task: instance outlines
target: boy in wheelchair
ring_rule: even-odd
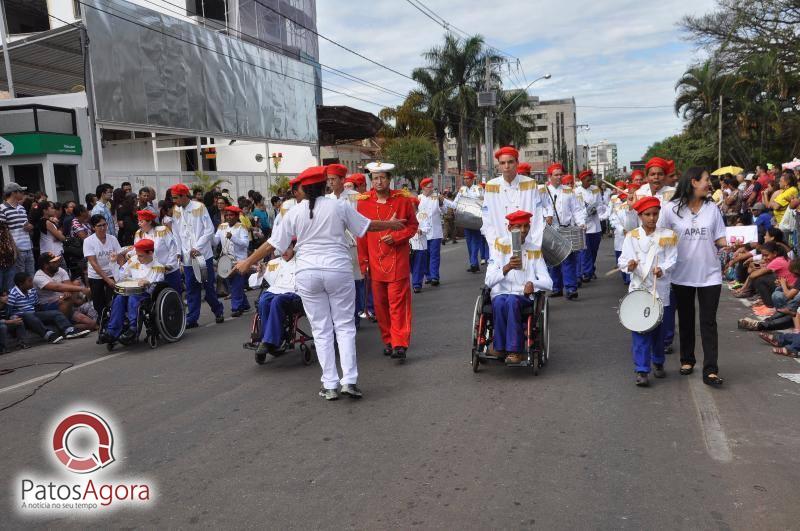
[[[294,255],[294,242],[282,256],[274,259],[265,264],[259,263],[257,272],[251,275],[249,279],[249,285],[254,288],[259,287],[265,280],[269,286],[261,295],[257,303],[262,329],[262,336],[256,352],[256,356],[265,356],[281,346],[285,319],[293,304],[300,301],[300,297],[295,293],[295,283],[296,261]]]
[[[138,337],[137,318],[140,305],[150,297],[150,290],[141,293],[123,294],[117,293],[112,302],[108,324],[100,339],[100,343],[113,343],[119,340],[123,342],[129,342]],[[151,289],[154,284],[164,280],[165,267],[154,260],[154,241],[149,239],[142,239],[134,244],[135,255],[130,257],[120,270],[116,281],[118,286],[122,281],[135,280],[139,287],[146,287]],[[123,331],[126,316],[128,325],[127,329]]]
[[[541,251],[542,233],[530,234],[532,213],[517,211],[506,216],[509,231],[507,235],[496,240],[487,269],[485,283],[491,290],[492,318],[494,331],[492,355],[500,358],[505,357],[507,365],[522,363],[524,347],[524,333],[522,315],[522,308],[535,305],[535,301],[531,296],[537,292],[552,290],[552,281]],[[521,253],[517,255],[512,252],[511,235],[514,231],[520,231]]]

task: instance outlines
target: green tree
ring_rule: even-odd
[[[423,110],[423,97],[420,93],[411,92],[406,98],[402,104],[396,107],[389,107],[382,109],[379,113],[379,118],[385,123],[379,134],[387,139],[405,136],[424,136],[434,139],[434,123]]]
[[[418,95],[421,105],[428,117],[432,121],[438,154],[439,166],[439,173],[443,175],[446,171],[444,142],[446,138],[446,130],[448,122],[448,115],[455,112],[454,103],[451,98],[447,72],[439,68],[417,68],[412,71],[412,77],[420,86],[411,93]]]
[[[274,182],[270,185],[269,190],[270,194],[274,196],[284,196],[289,190],[289,178],[285,176],[278,176],[274,178]]]
[[[687,130],[679,134],[668,137],[649,146],[643,157],[644,161],[656,156],[674,160],[677,168],[684,170],[693,166],[700,166],[708,168],[716,167],[716,150],[714,145],[707,142],[702,136],[693,134]]]
[[[407,178],[415,188],[418,180],[430,174],[437,164],[437,150],[430,139],[418,136],[407,136],[388,140],[382,150],[386,158],[396,165],[395,174]]]
[[[201,171],[195,171],[194,173],[196,181],[192,186],[193,189],[200,189],[204,194],[210,191],[212,191],[219,187],[224,183],[231,184],[230,181],[223,179],[217,179]]]
[[[531,114],[520,113],[524,110],[530,108],[530,104],[527,92],[520,90],[501,91],[497,94],[498,108],[504,111],[496,116],[494,127],[495,140],[498,145],[509,145],[522,146],[527,144],[527,133],[535,129],[535,120]]]

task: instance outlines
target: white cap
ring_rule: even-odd
[[[745,178],[745,180],[753,180],[755,178],[755,174],[753,173],[748,173]]]
[[[365,166],[366,170],[370,172],[370,173],[389,172],[393,171],[396,168],[394,164],[377,161],[369,163]]]

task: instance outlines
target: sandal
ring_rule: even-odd
[[[722,385],[724,380],[716,374],[712,373],[703,376],[703,382],[708,385],[717,387]]]
[[[780,346],[776,340],[773,334],[768,333],[764,332],[762,332],[758,334],[760,338],[766,342],[767,343],[774,347],[778,347]]]
[[[779,355],[793,358],[797,358],[798,354],[790,351],[785,347],[781,347],[777,348],[773,348],[772,351],[775,354]]]
[[[685,364],[683,365],[682,365],[679,371],[681,375],[690,375],[693,371],[693,365]]]

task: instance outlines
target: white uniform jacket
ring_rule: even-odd
[[[213,250],[212,245],[214,233],[214,227],[208,211],[203,203],[191,200],[185,208],[175,205],[174,210],[173,233],[177,238],[180,251],[183,255],[185,264],[190,260],[190,250],[194,248],[201,252],[205,261],[213,257]]]
[[[249,245],[249,233],[240,223],[236,223],[232,228],[227,222],[223,222],[218,227],[214,237],[214,245],[221,245],[222,251],[222,255],[229,255],[233,257],[238,261],[247,258]],[[231,233],[231,238],[227,237],[227,233]]]
[[[646,235],[643,228],[639,227],[627,233],[624,240],[621,254],[618,260],[619,269],[632,275],[629,287],[629,291],[636,289],[645,289],[652,292],[655,275],[651,273],[655,267],[659,267],[663,272],[662,277],[657,279],[656,284],[657,295],[665,306],[669,305],[669,297],[671,277],[671,273],[677,261],[677,234],[670,229],[658,228],[650,235]],[[635,260],[638,264],[634,271],[629,271],[627,266],[630,260]]]
[[[552,290],[552,280],[548,272],[547,266],[540,250],[532,244],[531,233],[522,246],[522,270],[514,269],[503,275],[503,268],[512,258],[511,237],[504,237],[497,240],[491,249],[490,258],[488,263],[485,281],[486,286],[490,287],[492,296],[507,294],[523,295],[524,287],[528,281],[532,282],[535,291],[547,291]]]
[[[470,198],[483,200],[485,194],[483,189],[477,184],[473,184],[470,188],[465,185],[461,186],[452,203],[457,203],[461,197],[466,197]],[[454,206],[448,205],[448,207],[455,208]]]
[[[418,231],[409,241],[412,250],[422,251],[427,250],[427,236],[431,230],[430,218],[425,214],[418,211],[416,215],[418,223]]]
[[[285,260],[281,257],[276,258],[268,262],[261,276],[257,272],[251,275],[248,280],[250,288],[258,288],[265,279],[269,286],[267,291],[275,294],[296,293],[296,283],[295,279],[296,271],[296,261],[294,255],[291,260]]]
[[[427,240],[439,239],[443,239],[443,230],[442,215],[446,210],[447,206],[439,204],[439,197],[427,196],[421,193],[418,197],[419,201],[418,212],[418,221],[423,215],[430,225],[430,229],[426,233]]]
[[[358,259],[357,241],[355,237],[347,230],[345,231],[350,243],[350,252],[354,278],[356,280],[362,280],[363,278]],[[338,198],[334,193],[327,194],[326,197],[332,199],[337,200],[357,210],[357,201],[360,194],[354,190],[344,189]]]
[[[140,229],[135,232],[134,244],[143,239],[151,239],[154,243],[154,259],[160,264],[164,265],[167,273],[177,270],[179,266],[179,256],[180,252],[176,238],[169,227],[165,226],[158,226],[146,233]]]
[[[590,185],[588,189],[581,186],[575,187],[575,193],[583,203],[586,211],[586,234],[600,233],[602,229],[601,220],[608,217],[606,205],[600,188],[595,185]]]
[[[152,284],[158,282],[163,281],[165,273],[165,267],[156,261],[155,259],[148,264],[141,263],[136,255],[129,258],[126,263],[120,268],[116,277],[117,282],[128,280],[145,280]]]
[[[586,212],[582,203],[570,186],[563,186],[555,187],[549,184],[545,192],[546,201],[552,205],[552,199],[556,202],[550,209],[554,211],[553,218],[554,225],[569,226],[582,226],[586,224]]]
[[[646,184],[635,192],[635,201],[653,195],[661,201],[661,209],[669,208],[669,204],[673,197],[675,192],[675,187],[663,186],[656,194],[651,194],[649,184]],[[638,215],[633,209],[629,209],[625,222],[625,230],[629,231],[640,225]],[[662,223],[664,216],[660,214],[658,221],[657,226],[662,227]]]
[[[491,249],[497,239],[508,235],[506,215],[519,210],[533,214],[530,233],[533,237],[532,244],[536,249],[541,249],[541,237],[543,230],[547,207],[537,186],[536,181],[526,176],[518,175],[509,183],[501,176],[490,180],[486,185],[482,216],[483,224],[481,229]]]
[[[615,196],[612,200],[610,207],[611,213],[609,217],[609,221],[614,232],[614,251],[621,251],[626,232],[625,227],[625,220],[628,214],[629,207],[626,201],[619,200]]]
[[[293,207],[297,205],[297,201],[292,198],[283,201],[280,208],[279,213],[276,215],[273,226],[273,230],[278,227],[281,222],[285,217],[287,212]]]

